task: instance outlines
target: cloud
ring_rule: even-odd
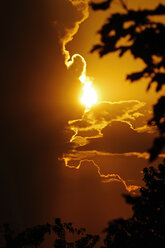
[[[147,160],[149,156],[146,151],[150,145],[153,138],[153,134],[148,132],[147,126],[145,122],[135,122],[140,118],[144,118],[145,108],[145,103],[135,100],[127,100],[129,101],[109,102],[100,102],[96,105],[95,105],[87,111],[85,111],[81,119],[73,120],[68,122],[70,130],[75,131],[70,141],[72,145],[72,149],[63,155],[61,159],[65,161],[65,166],[72,169],[79,169],[84,164],[90,164],[95,167],[102,182],[107,183],[114,181],[118,181],[122,183],[128,192],[139,190],[139,185],[134,184],[130,184],[119,175],[119,173],[111,173],[110,167],[106,172],[102,161],[101,165],[99,161],[97,164],[98,157],[102,157],[104,162],[106,158],[118,158],[119,162],[123,158],[130,158]]]
[[[71,58],[69,51],[66,49],[66,45],[73,39],[73,37],[78,31],[80,24],[82,23],[88,18],[89,14],[88,0],[69,0],[70,3],[78,10],[81,15],[81,18],[79,20],[75,21],[72,27],[68,28],[65,29],[65,33],[64,34],[61,38],[62,47],[62,51],[65,56],[65,63],[68,67],[70,65],[69,61]],[[79,55],[85,63],[86,65],[86,63],[81,55]],[[73,60],[71,63],[72,64],[74,60],[74,57]]]
[[[67,163],[76,160],[79,158],[73,159],[73,154],[78,155],[78,148],[84,148],[88,150],[87,145],[95,145],[95,141],[99,139],[104,136],[105,128],[115,121],[125,122],[130,128],[134,129],[132,122],[144,115],[138,111],[140,108],[144,107],[144,103],[134,100],[130,101],[111,102],[101,102],[93,107],[87,111],[85,111],[81,119],[74,120],[68,121],[70,131],[74,132],[70,140],[70,142],[73,146],[70,153],[63,155],[66,167],[79,169],[81,165],[84,161],[91,162],[97,169],[99,176],[104,179],[108,181],[121,181],[125,186],[128,191],[134,190],[135,188],[138,189],[138,186],[133,186],[128,187],[124,180],[117,174],[112,175],[112,174],[105,175],[100,173],[100,167],[92,160],[85,158],[79,160],[79,164],[76,166],[72,166]],[[69,0],[76,8],[80,10],[82,14],[82,18],[80,20],[76,21],[74,26],[67,29],[66,33],[61,39],[63,52],[65,56],[65,64],[69,67],[75,65],[79,58],[81,59],[84,65],[82,74],[86,75],[86,63],[84,59],[80,54],[76,54],[71,57],[69,52],[66,48],[66,46],[73,38],[73,36],[78,32],[79,26],[88,16],[88,1]],[[146,129],[144,126],[139,126],[139,131]],[[96,150],[98,145],[96,141]],[[101,151],[105,150],[104,146]]]
[[[74,149],[72,152],[68,153],[63,153],[64,157],[68,157],[68,161],[78,161],[87,159],[91,160],[95,157],[97,156],[114,157],[131,157],[142,158],[147,160],[149,157],[149,153],[145,152],[133,152],[117,153],[113,153],[100,151],[94,150],[82,151],[78,151],[74,152]],[[78,167],[77,163],[74,163],[73,167]]]
[[[89,143],[82,147],[77,148],[80,150],[95,150],[108,152],[115,153],[138,152],[145,152],[150,146],[152,142],[154,136],[151,134],[145,132],[141,132],[139,133],[135,130],[126,122],[117,121],[113,121],[110,125],[105,127],[102,131],[102,137],[100,137],[93,139],[88,138],[88,142]]]
[[[116,174],[108,173],[106,174],[102,173],[99,165],[95,163],[93,159],[81,159],[78,161],[78,158],[74,158],[74,159],[70,157],[63,157],[63,158],[65,162],[65,166],[69,168],[79,170],[83,164],[84,163],[90,163],[96,168],[97,172],[101,179],[103,183],[117,182],[121,182],[124,186],[125,188],[128,192],[132,192],[136,191],[141,187],[138,185],[127,184],[127,183],[120,175],[115,173]],[[77,162],[78,162],[77,165],[73,165],[68,162],[73,161],[75,160]],[[81,154],[80,156],[82,156]]]
[[[117,121],[123,122],[127,123],[130,127],[130,128],[134,130],[136,129],[138,132],[146,130],[146,124],[141,125],[143,126],[138,126],[134,127],[134,122],[139,118],[143,116],[143,113],[145,104],[146,103],[135,100],[127,100],[129,101],[109,102],[101,102],[96,105],[95,105],[88,111],[84,113],[81,119],[70,121],[68,123],[70,127],[70,128],[76,132],[72,141],[77,146],[81,146],[90,143],[92,139],[95,139],[103,136],[102,130],[106,127],[110,125],[111,125],[112,122]],[[83,137],[83,144],[80,143],[80,132],[86,132],[91,130],[96,130],[96,135],[91,136],[81,136],[82,139]]]

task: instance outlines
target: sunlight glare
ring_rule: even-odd
[[[94,104],[96,104],[98,99],[97,100],[97,95],[95,90],[94,89],[93,87],[92,89],[91,82],[89,81],[85,83],[83,87],[83,94],[81,98],[81,100],[82,104],[83,104],[88,108],[89,108]]]

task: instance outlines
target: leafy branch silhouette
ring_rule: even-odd
[[[165,26],[163,22],[155,21],[159,19],[154,17],[160,17],[165,15],[165,5],[160,4],[153,10],[146,9],[142,10],[136,10],[128,9],[124,1],[120,1],[121,4],[125,12],[120,14],[119,12],[111,14],[102,27],[98,32],[101,37],[100,43],[93,46],[91,52],[97,51],[101,57],[114,52],[118,52],[119,57],[123,56],[128,50],[135,59],[140,58],[145,63],[145,67],[141,70],[127,75],[127,79],[134,82],[143,78],[148,79],[148,85],[147,89],[148,91],[153,83],[157,83],[156,92],[160,91],[165,84],[165,34]],[[149,151],[150,155],[150,162],[157,158],[165,146],[165,96],[162,96],[154,106],[153,111],[153,118],[147,123],[151,126],[157,127],[160,136],[155,139],[152,147]],[[112,1],[105,1],[101,3],[97,3],[91,2],[90,5],[94,10],[104,10],[109,8]]]
[[[45,239],[45,235],[48,234],[49,236],[54,234],[53,239],[54,237],[54,247],[57,248],[93,248],[95,245],[99,240],[99,235],[97,235],[87,234],[85,228],[75,228],[71,222],[66,222],[62,223],[60,218],[56,218],[54,221],[54,224],[51,224],[47,223],[43,225],[39,225],[29,228],[27,228],[22,232],[16,235],[14,235],[14,231],[12,230],[8,224],[4,224],[4,235],[6,246],[3,248],[16,248],[33,247],[37,248],[38,247],[43,243]],[[69,232],[72,236],[68,241],[67,239]]]

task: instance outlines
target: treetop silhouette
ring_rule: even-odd
[[[37,248],[42,246],[45,239],[46,234],[51,235],[51,239],[54,239],[54,247],[57,248],[93,248],[95,245],[99,240],[99,235],[97,235],[87,234],[85,228],[75,228],[71,222],[61,222],[61,218],[57,218],[54,220],[54,224],[51,224],[47,223],[43,225],[38,225],[30,228],[26,228],[25,230],[18,234],[14,235],[14,232],[7,223],[4,226],[4,234],[5,242],[6,244],[4,248],[16,248],[33,247]],[[68,236],[69,232],[71,234],[71,238],[69,240]]]

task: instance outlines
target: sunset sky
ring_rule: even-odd
[[[21,230],[26,227],[52,221],[56,217],[73,222],[75,226],[86,227],[89,232],[98,233],[105,227],[108,221],[120,217],[130,217],[131,210],[121,195],[130,191],[135,193],[142,184],[142,170],[145,166],[149,166],[147,150],[151,147],[156,132],[146,125],[152,114],[152,106],[162,93],[155,93],[155,85],[151,87],[150,91],[146,92],[147,84],[145,80],[132,84],[126,80],[126,75],[142,68],[144,65],[140,59],[135,59],[128,53],[120,59],[116,53],[100,58],[97,53],[89,53],[93,46],[100,38],[97,32],[110,14],[115,11],[121,11],[120,3],[116,0],[109,11],[92,11],[88,6],[88,0],[2,0],[0,4],[1,14],[1,92],[1,154],[0,177],[0,223],[10,223],[12,227]],[[97,103],[86,107],[81,101],[84,85],[88,82],[97,95]],[[156,0],[139,0],[133,1],[127,0],[128,8],[155,8],[161,1]],[[84,72],[85,81],[78,80]],[[74,54],[78,54],[73,61],[68,64]],[[158,164],[160,158],[152,164]],[[86,62],[86,71],[83,70]]]

